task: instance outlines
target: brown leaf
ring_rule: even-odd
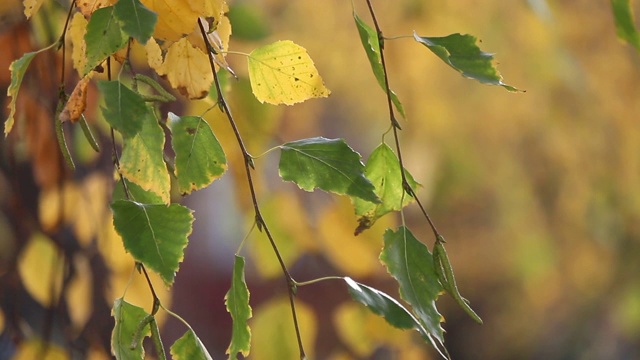
[[[78,82],[60,115],[60,122],[70,121],[73,123],[77,122],[86,109],[87,87],[89,83],[90,77],[86,76]]]

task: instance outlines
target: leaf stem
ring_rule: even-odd
[[[245,146],[241,135],[224,96],[215,67],[215,61],[211,51],[207,51],[216,89],[218,94],[218,103],[221,109],[225,114],[231,126],[243,156],[246,174],[253,205],[256,225],[260,231],[264,231],[272,247],[283,272],[287,285],[290,304],[301,359],[306,359],[296,312],[294,299],[296,291],[296,283],[290,274],[279,251],[274,239],[267,226],[262,215],[258,204],[256,192],[253,181],[251,170],[255,168],[252,157],[247,150]],[[207,49],[212,49],[201,19],[198,19],[198,25],[200,29]]]
[[[408,181],[405,174],[401,149],[398,132],[401,128],[395,116],[391,96],[391,91],[389,86],[388,75],[384,53],[384,37],[378,22],[371,0],[366,0],[367,5],[375,27],[377,35],[377,39],[380,50],[380,58],[384,76],[385,86],[385,90],[387,97],[387,101],[389,112],[389,116],[394,136],[395,144],[399,162],[403,189],[407,194],[415,199],[424,216],[427,220],[436,238],[438,238],[440,235],[432,220],[428,214],[425,208],[420,201]]]
[[[323,277],[310,280],[302,282],[295,282],[295,285],[299,287],[314,284],[322,281],[335,280],[344,280],[344,277],[336,276],[326,276],[328,277]]]

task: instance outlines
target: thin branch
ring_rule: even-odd
[[[207,49],[210,65],[218,95],[218,104],[226,116],[231,126],[242,153],[244,162],[247,179],[254,209],[255,221],[258,229],[264,232],[268,239],[280,265],[286,281],[294,325],[301,359],[306,359],[296,312],[294,298],[297,290],[296,283],[290,274],[279,251],[274,239],[267,226],[261,213],[259,206],[251,172],[255,168],[252,157],[247,150],[224,96],[215,67],[215,61],[212,54],[215,51],[209,41],[205,30],[201,20],[199,18],[198,23],[200,29]]]
[[[375,14],[371,0],[366,0],[367,5],[375,27],[377,35],[377,39],[380,50],[380,58],[384,76],[386,94],[390,120],[393,131],[396,149],[398,157],[400,168],[403,189],[407,194],[415,199],[423,214],[427,220],[436,238],[440,235],[429,215],[417,196],[414,190],[409,183],[405,175],[401,147],[398,132],[401,129],[395,115],[391,95],[391,91],[389,86],[388,75],[384,53],[384,37]]]

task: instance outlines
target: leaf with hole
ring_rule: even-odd
[[[184,255],[184,249],[188,242],[187,238],[192,230],[193,215],[191,210],[178,204],[172,204],[168,206],[161,204],[145,204],[124,200],[117,200],[110,205],[113,212],[113,223],[116,230],[122,238],[125,249],[138,261],[159,274],[167,286],[171,285]]]
[[[627,42],[639,51],[640,51],[640,33],[636,27],[632,10],[630,4],[630,0],[611,0],[611,4],[614,17],[617,36],[621,39]]]
[[[252,310],[249,303],[249,292],[245,281],[244,270],[245,261],[243,257],[235,255],[231,287],[225,297],[225,305],[233,320],[232,333],[231,342],[226,352],[230,358],[236,358],[239,352],[245,357],[249,356],[251,337],[251,332],[247,322],[252,316]]]
[[[123,35],[120,24],[115,15],[115,9],[113,5],[95,10],[90,18],[85,36],[86,50],[86,61],[82,77],[88,73],[107,58],[126,45],[128,37]]]
[[[222,148],[209,125],[203,118],[194,116],[184,116],[180,117],[172,113],[168,113],[168,124],[172,134],[172,146],[176,155],[175,160],[175,174],[178,180],[178,188],[183,195],[207,186],[222,175],[227,169],[226,157]]]
[[[304,48],[288,40],[273,43],[254,50],[250,53],[248,59],[249,75],[253,93],[260,102],[266,102],[272,104],[283,104],[290,105],[304,101],[311,98],[326,97],[331,93],[325,86],[312,60]]]
[[[409,229],[401,226],[395,233],[389,228],[384,235],[384,247],[380,259],[390,273],[399,283],[401,297],[410,304],[418,318],[430,334],[442,344],[444,342],[443,329],[440,324],[443,318],[436,308],[435,301],[443,289],[436,275],[432,256],[426,246],[416,239]]]
[[[380,203],[374,203],[357,198],[356,197],[353,201],[359,224],[355,232],[357,234],[371,227],[379,218],[392,211],[399,211],[405,206],[415,200],[403,190],[402,178],[398,159],[389,146],[384,143],[382,143],[372,152],[365,167],[365,174],[375,187],[374,191],[381,201]],[[409,172],[405,169],[404,171],[407,181],[413,190],[416,191],[419,185],[413,178]]]
[[[516,88],[506,84],[502,81],[502,77],[494,65],[493,60],[493,54],[483,52],[476,44],[477,40],[474,36],[466,34],[453,34],[443,37],[420,37],[414,31],[414,39],[425,46],[447,64],[460,73],[465,77],[473,79],[485,84],[496,85],[501,86],[509,91],[514,92],[521,91]]]
[[[122,31],[127,35],[135,39],[140,43],[144,45],[153,33],[157,20],[157,14],[148,8],[138,0],[119,0],[115,5],[115,16],[120,22],[122,27]]]
[[[307,191],[312,191],[317,188],[341,195],[346,195],[377,203],[381,202],[374,192],[374,187],[364,174],[364,166],[360,160],[361,156],[350,147],[341,139],[328,139],[319,137],[286,143],[280,146],[282,152],[279,164],[279,173],[283,180],[294,182],[301,188]]]
[[[145,337],[150,335],[150,330],[148,324],[139,329],[139,327],[142,321],[149,315],[144,309],[126,302],[122,297],[115,300],[112,312],[115,322],[111,337],[111,349],[112,353],[118,360],[143,359],[145,354],[144,348],[142,342]]]
[[[376,31],[369,26],[354,12],[353,15],[357,27],[361,42],[363,46],[376,79],[383,91],[386,91],[384,69],[381,60],[380,48]],[[402,104],[396,94],[389,88],[391,100],[397,111],[401,114],[403,118],[406,117],[403,105]]]
[[[177,360],[212,360],[211,356],[201,341],[192,329],[188,329],[183,336],[174,342],[170,349],[172,359]]]

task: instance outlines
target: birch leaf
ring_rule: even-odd
[[[198,48],[192,45],[186,37],[170,45],[162,65],[156,70],[159,75],[166,75],[172,87],[178,89],[180,93],[192,99],[199,99],[206,96],[210,88],[213,81],[213,77],[207,55]]]

